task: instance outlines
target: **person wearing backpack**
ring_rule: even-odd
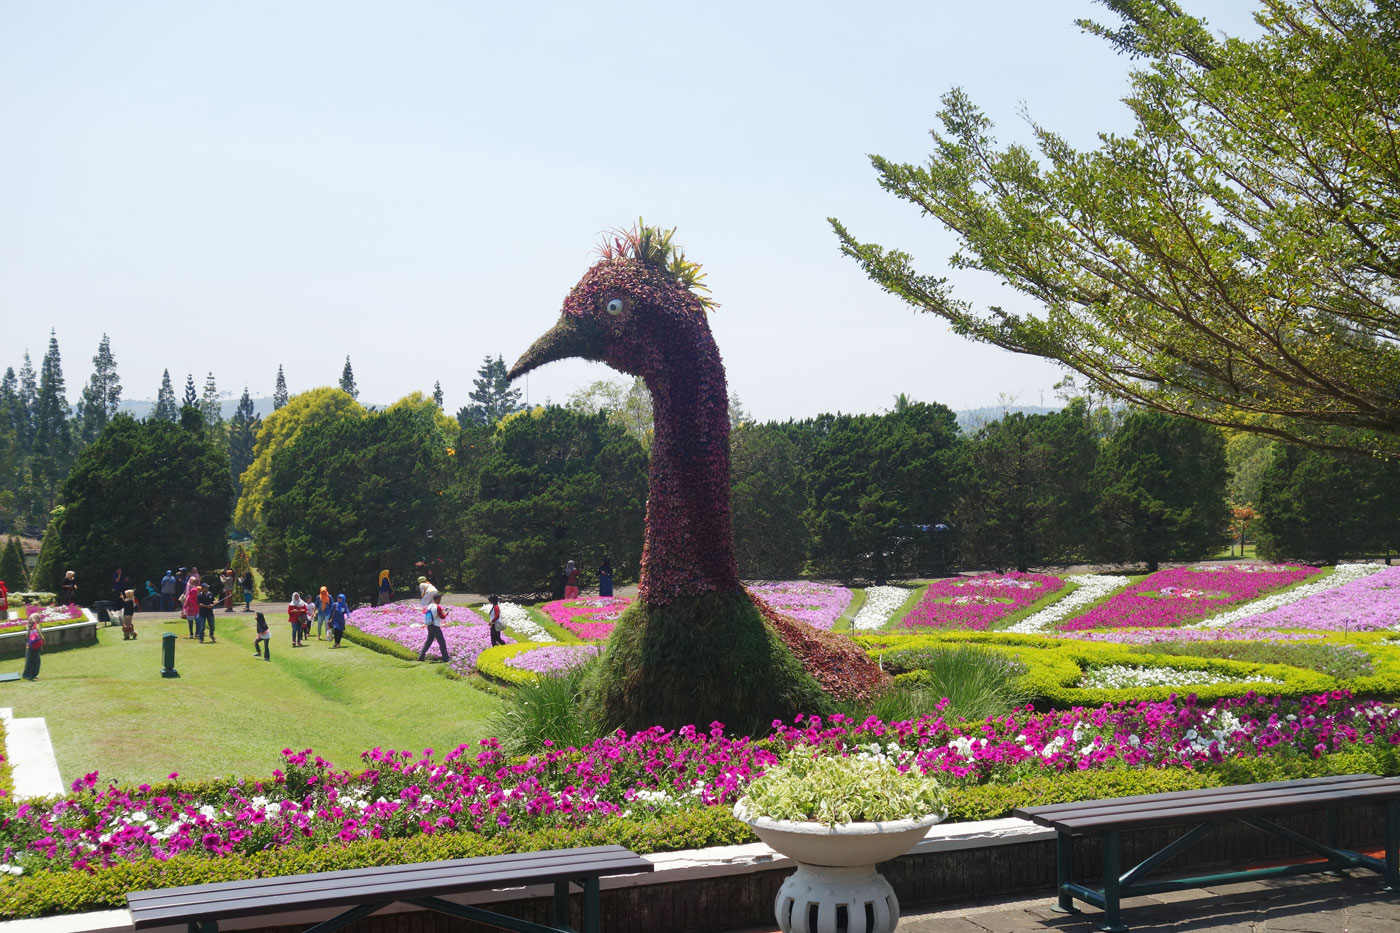
[[[502,619],[498,596],[493,594],[489,596],[490,609],[489,613],[490,631],[490,642],[492,646],[504,645],[503,633],[505,627]]]
[[[436,641],[439,647],[442,662],[446,664],[450,659],[440,622],[446,618],[447,612],[441,605],[441,594],[433,589],[433,605],[425,614],[428,632],[427,637],[418,657],[418,661],[425,661],[426,653],[431,644]]]

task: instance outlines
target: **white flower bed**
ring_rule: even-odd
[[[865,631],[879,629],[888,623],[893,613],[909,598],[911,590],[894,586],[874,586],[865,588],[865,602],[851,623],[856,631]]]
[[[1302,585],[1288,591],[1264,597],[1237,608],[1206,619],[1187,628],[1201,629],[1222,628],[1248,617],[1261,614],[1319,593],[1336,588],[1385,569],[1381,564],[1338,564],[1333,573],[1319,581]]]
[[[522,606],[509,602],[499,602],[502,623],[524,641],[549,642],[557,641],[554,637],[536,622]]]
[[[1080,682],[1080,687],[1106,689],[1148,686],[1172,686],[1251,682],[1279,684],[1280,680],[1264,677],[1249,677],[1229,675],[1205,670],[1168,667],[1148,667],[1121,665],[1111,665],[1085,670]]]
[[[1124,586],[1130,582],[1127,577],[1111,575],[1074,575],[1065,578],[1066,582],[1074,582],[1079,586],[1074,592],[1010,627],[1007,631],[1020,634],[1045,634],[1062,619],[1076,615],[1087,606],[1099,600],[1114,590]]]

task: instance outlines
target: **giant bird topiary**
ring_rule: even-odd
[[[740,582],[733,550],[730,502],[728,398],[724,368],[706,317],[712,303],[696,263],[690,262],[672,241],[673,232],[640,224],[610,236],[599,250],[601,256],[566,297],[559,322],[528,349],[509,373],[512,379],[548,362],[574,356],[597,361],[644,380],[653,398],[655,428],[649,472],[650,485],[638,601],[619,619],[584,702],[598,722],[627,729],[721,722],[734,731],[766,730],[774,719],[829,710],[832,698],[867,698],[883,687],[887,679],[875,663],[843,636],[816,630],[752,600]]]

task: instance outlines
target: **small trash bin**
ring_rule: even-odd
[[[98,600],[92,605],[98,622],[108,625],[113,625],[111,617],[111,602],[107,600]]]

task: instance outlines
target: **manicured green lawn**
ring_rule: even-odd
[[[138,640],[123,642],[120,627],[98,627],[99,645],[46,653],[38,681],[4,684],[0,704],[13,707],[15,717],[45,716],[65,782],[97,769],[103,779],[137,782],[163,778],[175,771],[188,778],[267,775],[280,765],[282,748],[311,749],[340,767],[357,767],[360,753],[375,746],[419,751],[430,746],[440,754],[488,735],[485,723],[500,701],[442,674],[441,665],[403,661],[350,644],[336,651],[313,637],[309,647],[292,649],[284,620],[275,620],[271,663],[258,660],[252,653],[253,615],[218,613],[216,644],[187,640],[185,621],[137,617]],[[161,634],[166,631],[177,633],[176,679],[161,679]],[[0,662],[0,671],[21,671],[22,659]]]

